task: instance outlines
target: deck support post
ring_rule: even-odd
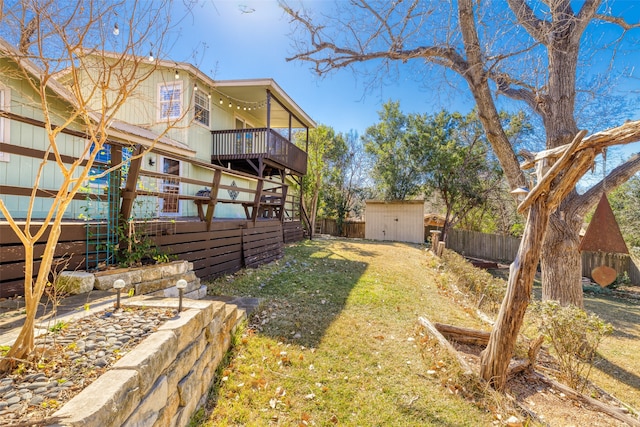
[[[137,145],[134,150],[131,161],[124,190],[122,194],[122,202],[120,210],[120,218],[126,221],[131,215],[134,201],[136,197],[137,182],[138,180],[143,158],[144,148],[142,145]]]
[[[215,169],[214,176],[212,181],[212,185],[210,193],[210,198],[207,205],[206,218],[205,216],[206,223],[206,227],[207,231],[210,231],[212,220],[217,202],[219,189],[221,178],[222,173],[220,169]]]

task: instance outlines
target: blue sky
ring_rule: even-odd
[[[193,18],[186,18],[183,32],[172,52],[181,52],[173,59],[193,63],[214,79],[273,78],[316,122],[332,126],[336,131],[347,132],[354,128],[361,135],[367,127],[376,123],[382,103],[390,99],[400,100],[403,112],[427,112],[439,110],[445,105],[456,105],[455,109],[471,109],[471,99],[465,92],[461,99],[441,99],[436,106],[433,93],[420,89],[416,83],[407,79],[394,84],[373,89],[366,87],[367,81],[357,77],[348,69],[341,70],[325,77],[319,77],[310,70],[310,63],[288,62],[284,59],[292,54],[289,23],[276,1],[266,0],[257,1],[205,0],[195,7]],[[208,46],[204,51],[201,44],[204,40]],[[198,50],[197,55],[191,55],[194,49]],[[319,4],[316,0],[305,4]]]
[[[400,73],[397,82],[383,86],[367,87],[367,81],[357,77],[348,69],[339,70],[326,77],[319,77],[310,70],[310,63],[288,62],[284,59],[293,54],[289,22],[275,0],[201,0],[195,7],[193,15],[183,20],[181,34],[169,55],[175,60],[190,62],[215,79],[272,78],[318,123],[326,124],[341,132],[356,130],[361,136],[367,127],[376,123],[381,105],[389,99],[399,100],[404,112],[434,112],[443,108],[465,112],[473,108],[473,102],[467,89],[462,81],[460,90],[435,91],[424,88],[411,77],[409,70]],[[640,50],[635,50],[624,60],[631,64],[639,64],[633,74],[639,78],[628,88],[640,96]],[[618,10],[632,11],[635,19],[640,19],[640,0],[618,0],[616,6]],[[309,8],[331,5],[327,0],[305,1]],[[640,151],[640,142],[624,149],[625,154]],[[640,119],[639,105],[630,119]],[[640,28],[634,38],[640,41]]]

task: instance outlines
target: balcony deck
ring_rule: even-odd
[[[255,174],[264,175],[274,174],[287,169],[293,174],[301,176],[307,173],[307,153],[302,150],[274,130],[266,128],[253,128],[251,129],[225,130],[212,131],[213,141],[213,154],[211,158],[212,163],[224,166],[231,164],[235,169]]]

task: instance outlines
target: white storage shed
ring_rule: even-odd
[[[365,238],[373,240],[419,243],[424,243],[424,200],[396,201],[386,201],[366,200],[365,221]]]

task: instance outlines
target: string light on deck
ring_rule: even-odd
[[[176,69],[174,77],[177,81],[180,78],[178,70]]]
[[[119,28],[117,23],[115,23],[113,29],[113,34],[114,36],[118,36],[120,32]]]
[[[148,56],[149,62],[153,62],[154,60],[155,59],[152,51],[149,52],[149,58]]]

